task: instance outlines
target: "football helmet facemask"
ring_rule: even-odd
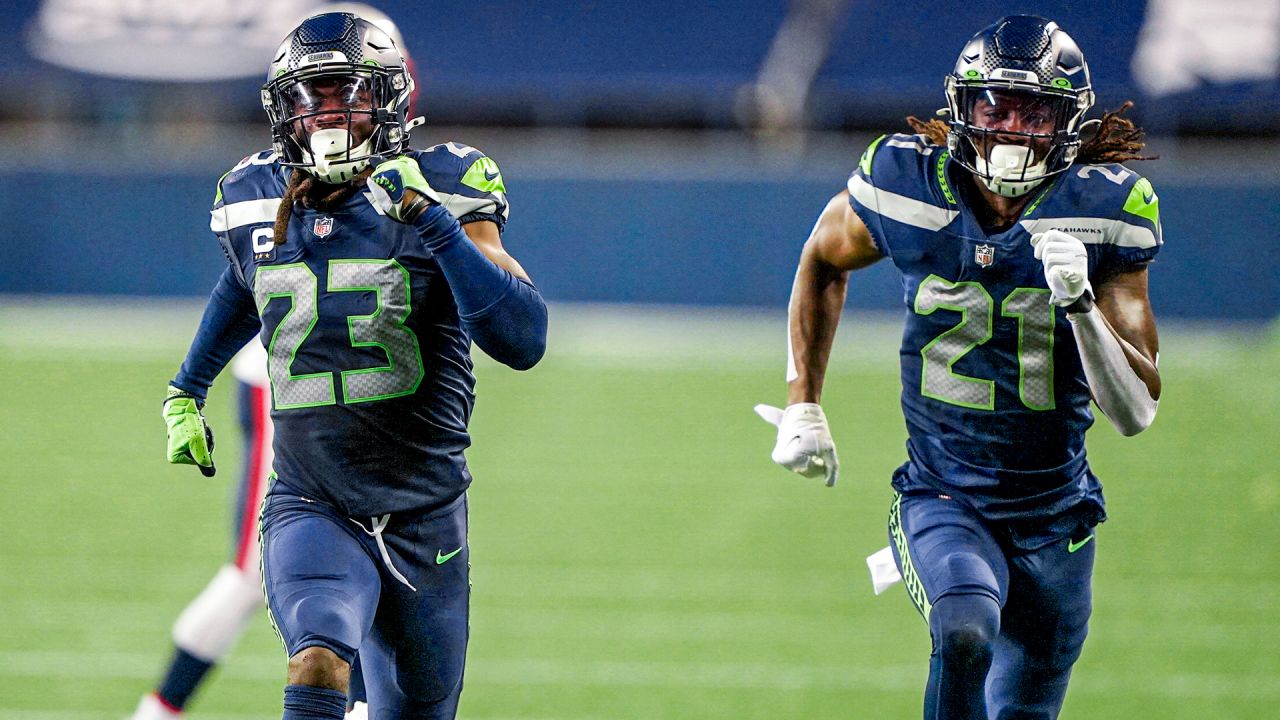
[[[324,182],[335,184],[345,182],[365,168],[374,156],[400,154],[406,147],[410,129],[417,123],[407,118],[414,85],[405,60],[393,39],[382,29],[350,13],[331,12],[310,17],[284,39],[268,69],[268,79],[262,90],[262,102],[271,122],[273,147],[283,165],[300,168]]]
[[[1080,146],[1080,129],[1084,115],[1094,103],[1088,67],[1076,42],[1055,23],[1036,16],[1006,16],[969,39],[944,85],[948,106],[948,150],[958,163],[976,175],[990,191],[1009,198],[1025,195],[1046,179],[1069,168]]]

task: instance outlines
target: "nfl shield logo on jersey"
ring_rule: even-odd
[[[334,225],[334,219],[331,217],[321,217],[315,219],[313,226],[313,232],[317,237],[322,238],[326,237],[332,232]]]
[[[975,260],[977,264],[984,268],[992,265],[994,258],[994,246],[984,244],[978,245],[975,249]]]

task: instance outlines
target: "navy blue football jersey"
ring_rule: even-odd
[[[982,228],[965,199],[973,175],[950,159],[946,150],[917,135],[890,135],[873,142],[848,182],[851,206],[867,226],[878,249],[893,262],[901,274],[906,320],[900,352],[903,411],[908,431],[908,463],[894,480],[898,491],[934,490],[960,497],[991,519],[1056,515],[1084,501],[1102,507],[1101,487],[1087,465],[1084,437],[1093,420],[1089,390],[1066,313],[1052,305],[1041,262],[1035,259],[1029,236],[1055,228],[1079,238],[1087,246],[1091,283],[1143,266],[1155,256],[1162,243],[1156,196],[1148,180],[1120,165],[1075,165],[1043,184],[1015,224],[999,233]]]
[[[459,319],[452,292],[442,272],[414,228],[394,222],[376,208],[367,192],[357,192],[335,211],[323,212],[295,205],[284,244],[273,245],[274,220],[292,169],[281,166],[272,152],[247,157],[220,180],[210,224],[245,291],[253,296],[262,327],[260,338],[267,351],[272,393],[276,475],[309,498],[330,504],[351,517],[440,507],[457,498],[471,482],[463,454],[470,443],[467,427],[474,400],[470,340]],[[504,183],[495,162],[471,147],[450,143],[411,153],[447,210],[463,223],[488,219],[503,227],[508,214]]]

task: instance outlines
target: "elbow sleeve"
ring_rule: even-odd
[[[1133,436],[1143,431],[1153,422],[1159,402],[1152,398],[1148,387],[1131,367],[1120,344],[1096,310],[1090,312],[1070,315],[1080,357],[1094,401],[1120,433],[1125,436]]]

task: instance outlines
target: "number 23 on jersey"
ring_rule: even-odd
[[[379,347],[388,359],[385,366],[340,371],[344,404],[390,399],[414,393],[425,375],[417,336],[405,324],[411,310],[409,272],[394,259],[335,259],[329,261],[326,287],[329,292],[359,291],[375,293],[377,305],[371,314],[347,316],[350,347]],[[255,298],[260,314],[273,298],[288,298],[291,305],[272,333],[268,348],[268,370],[272,382],[276,411],[335,404],[333,371],[323,371],[295,375],[292,369],[298,350],[316,325],[319,317],[319,280],[307,264],[295,264],[259,267],[254,286]]]

